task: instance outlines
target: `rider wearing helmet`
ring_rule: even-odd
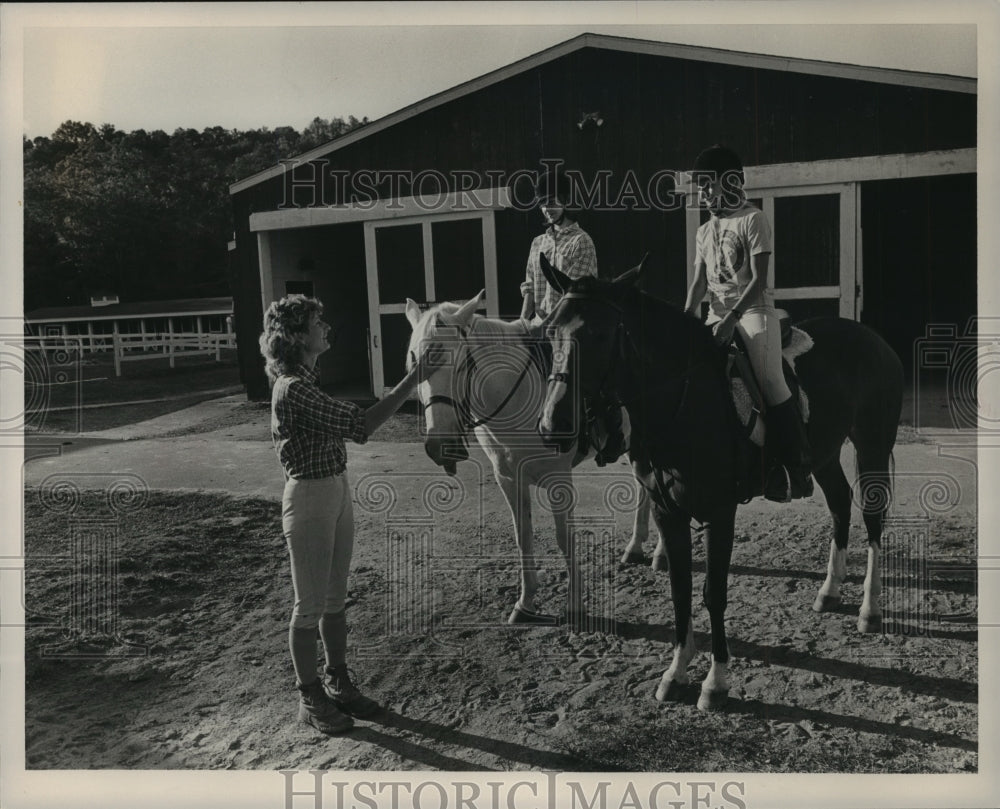
[[[521,286],[523,300],[521,318],[528,322],[534,317],[544,318],[552,311],[559,297],[558,293],[548,285],[540,267],[539,254],[543,252],[553,265],[571,278],[577,278],[587,275],[596,277],[598,273],[596,253],[592,239],[575,220],[577,210],[573,205],[572,186],[564,173],[549,170],[540,174],[536,183],[536,203],[544,218],[546,225],[545,231],[533,240],[530,248],[525,279]]]
[[[707,322],[720,345],[728,345],[736,330],[740,334],[767,405],[767,419],[780,460],[787,470],[791,485],[789,492],[782,475],[770,476],[765,485],[765,496],[777,500],[810,496],[813,491],[807,441],[797,405],[785,381],[782,364],[780,323],[774,305],[773,294],[768,285],[768,265],[772,247],[770,226],[765,214],[747,200],[743,187],[745,180],[742,162],[734,151],[719,145],[712,145],[697,156],[692,174],[698,185],[700,198],[710,212],[710,220],[697,228],[695,274],[687,296],[685,311],[700,317],[700,303],[708,291],[710,310]]]
[[[520,288],[523,298],[521,317],[524,322],[537,324],[551,313],[559,300],[560,294],[548,284],[541,269],[539,255],[544,253],[551,264],[571,278],[598,275],[596,251],[592,240],[576,221],[577,208],[574,204],[573,189],[566,174],[550,169],[540,174],[535,187],[535,199],[547,225],[545,231],[533,240],[530,248],[525,279]],[[600,467],[617,460],[628,447],[628,416],[623,406],[614,396],[598,401],[582,402],[584,423],[588,426],[585,434],[596,450],[596,462]]]

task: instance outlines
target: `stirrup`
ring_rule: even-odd
[[[791,502],[791,494],[792,490],[791,479],[787,469],[782,465],[776,465],[766,475],[763,486],[763,497],[770,501],[783,504]]]
[[[801,499],[811,497],[814,492],[814,487],[812,477],[809,472],[805,472],[801,481],[793,481],[791,475],[789,475],[789,485],[790,495],[792,499]]]

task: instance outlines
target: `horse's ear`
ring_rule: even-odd
[[[558,270],[547,258],[544,253],[540,252],[539,257],[540,266],[547,281],[559,294],[564,293],[569,286],[571,281],[570,277]]]
[[[421,314],[420,307],[416,302],[409,298],[407,298],[405,312],[407,319],[411,325],[412,328],[416,328],[420,320]]]
[[[481,290],[481,292],[461,306],[451,319],[452,324],[463,327],[467,326],[469,321],[476,309],[478,309],[485,297],[485,290]]]
[[[638,281],[644,268],[645,263],[649,256],[649,252],[646,252],[639,264],[620,275],[612,282],[616,287],[634,284]]]

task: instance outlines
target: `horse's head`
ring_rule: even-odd
[[[417,303],[407,298],[406,315],[413,329],[408,349],[406,363],[408,371],[421,355],[426,355],[428,371],[417,387],[417,397],[424,410],[426,431],[425,448],[427,455],[450,475],[455,474],[457,462],[468,459],[466,436],[468,429],[467,405],[462,398],[458,362],[463,351],[464,335],[484,296],[483,292],[461,306],[453,303],[441,303],[422,313]]]
[[[645,260],[613,281],[604,281],[590,277],[571,279],[550,264],[542,254],[539,260],[547,280],[562,296],[546,323],[548,336],[553,348],[553,364],[545,399],[538,425],[538,431],[545,443],[557,446],[564,451],[570,448],[579,430],[580,403],[584,397],[597,400],[604,395],[623,360],[624,339],[623,297],[639,277]]]

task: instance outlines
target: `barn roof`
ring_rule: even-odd
[[[146,316],[153,317],[160,317],[205,314],[228,314],[233,312],[233,297],[213,297],[211,298],[177,299],[170,300],[129,302],[99,306],[84,305],[41,308],[25,313],[25,320],[31,323],[52,322],[91,321],[130,318]]]
[[[586,33],[421,100],[348,133],[298,156],[298,160],[305,162],[324,156],[428,110],[490,86],[586,47],[691,60],[775,70],[964,93],[977,93],[977,80],[973,78],[778,56],[605,35]],[[285,173],[285,164],[280,164],[238,181],[230,186],[230,194],[234,194]]]

